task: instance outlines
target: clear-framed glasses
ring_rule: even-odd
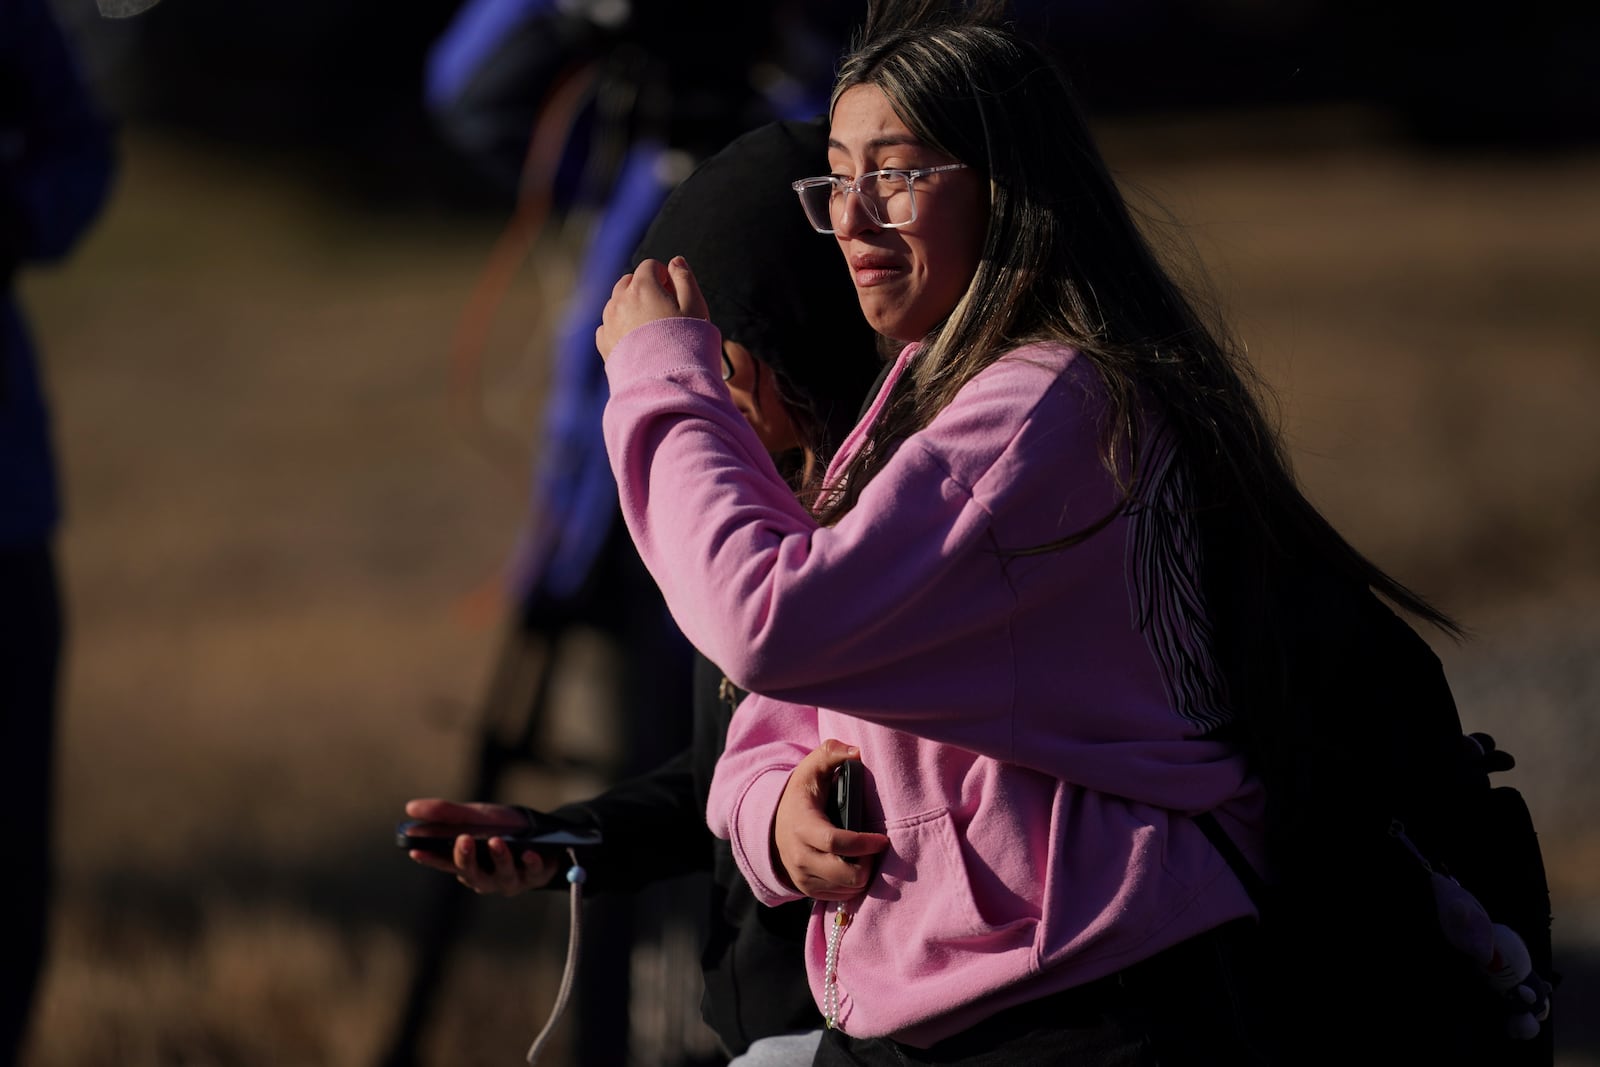
[[[721,353],[722,368],[721,373],[723,382],[730,382],[735,376],[735,368],[726,350]]]
[[[915,169],[887,169],[865,173],[853,180],[833,175],[801,179],[792,183],[810,223],[819,233],[835,233],[849,194],[856,194],[862,207],[873,223],[882,228],[900,228],[916,220],[917,214],[915,188],[916,180],[930,174],[967,168],[963,162]]]

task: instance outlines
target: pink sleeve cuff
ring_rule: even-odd
[[[667,375],[686,370],[715,375],[720,386],[721,335],[715,326],[704,320],[687,317],[675,317],[656,320],[633,329],[617,342],[606,362],[607,378],[615,387],[621,379]]]
[[[773,820],[790,772],[788,768],[774,767],[759,773],[736,801],[731,821],[733,857],[757,900],[769,907],[804,898],[788,882],[786,875],[776,863],[771,845]]]

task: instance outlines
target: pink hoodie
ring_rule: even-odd
[[[1031,555],[1009,555],[1083,530],[1118,508],[1119,496],[1098,455],[1101,391],[1094,370],[1071,349],[1042,344],[1013,351],[980,373],[926,429],[901,444],[839,524],[821,529],[785,485],[720,382],[716,328],[695,319],[667,319],[630,332],[609,357],[605,437],[629,530],[684,634],[750,696],[735,715],[709,798],[708,823],[732,848],[757,897],[770,905],[798,898],[770,854],[771,821],[790,770],[826,737],[858,745],[870,780],[865,816],[892,841],[839,941],[838,1025],[855,1037],[887,1035],[925,1046],[1011,1005],[1101,977],[1253,909],[1242,887],[1187,814],[1214,809],[1251,858],[1258,858],[1261,791],[1231,747],[1201,735],[1227,718],[1216,701],[1190,533],[1175,507],[1134,506],[1079,545]],[[1153,448],[1145,506],[1184,498],[1169,449]],[[816,907],[806,959],[814,995],[822,1004],[824,950],[833,907]],[[874,406],[833,465],[855,448],[916,347],[903,350]]]

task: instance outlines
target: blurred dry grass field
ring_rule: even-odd
[[[47,361],[71,509],[62,544],[72,632],[61,750],[58,913],[30,1062],[36,1067],[369,1065],[392,1024],[406,974],[408,925],[433,877],[396,856],[389,834],[405,797],[460,792],[477,702],[497,644],[496,612],[475,598],[507,552],[522,512],[521,466],[542,384],[539,305],[566,290],[570,247],[548,241],[497,320],[485,395],[502,437],[493,462],[448,414],[446,350],[457,315],[494,234],[493,223],[330,201],[271,165],[133,133],[117,198],[99,229],[68,265],[26,278],[24,290]],[[1543,826],[1569,969],[1593,983],[1600,927],[1600,839],[1592,825],[1600,781],[1591,771],[1600,695],[1600,417],[1600,157],[1438,158],[1345,137],[1303,137],[1294,151],[1266,151],[1239,127],[1108,129],[1112,164],[1174,211],[1209,268],[1233,323],[1279,391],[1298,466],[1313,495],[1357,544],[1477,631],[1469,646],[1439,645],[1469,725],[1494,731],[1525,765],[1514,776]],[[491,902],[466,936],[426,1058],[430,1063],[516,1062],[547,1009],[561,945],[537,941],[557,900]],[[1600,1062],[1600,1031],[1568,1017],[1563,1064]],[[587,785],[529,778],[520,796],[548,804]],[[573,707],[604,665],[574,681]],[[1266,128],[1293,131],[1302,118],[1283,114]]]

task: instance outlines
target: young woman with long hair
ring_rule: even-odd
[[[597,338],[612,388],[605,432],[630,531],[685,634],[751,694],[734,718],[707,810],[760,900],[817,899],[806,951],[812,991],[830,1026],[817,1063],[1272,1063],[1253,901],[1194,816],[1207,812],[1249,859],[1261,863],[1268,829],[1264,791],[1238,740],[1257,725],[1230,696],[1223,665],[1272,625],[1253,592],[1288,566],[1313,566],[1365,586],[1448,630],[1454,624],[1352,549],[1299,491],[1242,355],[1166,270],[1135,222],[1056,66],[1019,33],[973,14],[874,25],[843,63],[832,98],[827,174],[794,185],[811,223],[837,240],[869,324],[904,346],[864,419],[847,439],[808,510],[738,444],[739,419],[715,390],[716,333],[705,324],[691,263],[678,258],[619,280]],[[821,817],[818,800],[835,766],[850,757],[866,766],[866,833],[836,829]]]

